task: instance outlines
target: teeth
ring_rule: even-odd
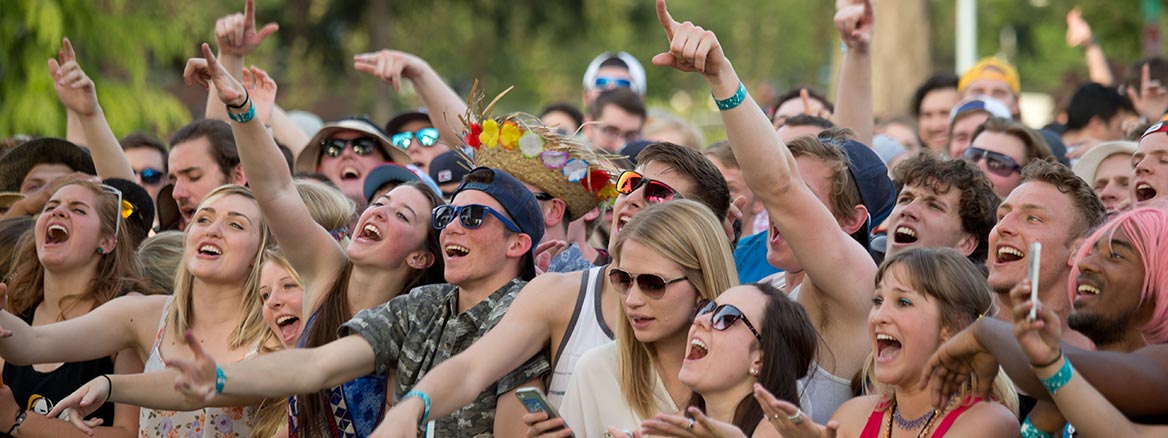
[[[696,338],[691,341],[691,345],[698,348],[705,350],[707,349],[707,347],[705,343],[699,339]]]
[[[375,226],[371,224],[367,224],[363,229],[364,232],[370,235],[379,239],[381,238],[381,234],[379,230]]]
[[[344,169],[343,169],[341,174],[342,178],[355,178],[359,176],[359,172],[355,169],[351,168],[346,168]]]
[[[278,324],[276,325],[282,326],[295,320],[299,318],[296,317],[291,315],[286,315],[277,319],[276,323]]]
[[[49,226],[48,231],[59,231],[67,233],[67,229],[61,225],[57,224],[56,224]]]
[[[879,342],[881,340],[888,341],[896,341],[896,339],[888,335],[884,334],[877,334],[876,338]]]
[[[1084,294],[1098,295],[1102,292],[1099,289],[1093,286],[1084,284],[1085,285],[1078,285],[1077,292]]]
[[[1137,185],[1136,189],[1139,190],[1152,189],[1151,185],[1147,183],[1141,183]]]
[[[1013,255],[1022,258],[1025,256],[1020,250],[1010,247],[1000,247],[998,250],[998,256],[1005,255]]]
[[[460,246],[451,244],[446,246],[445,249],[447,253],[456,252],[460,254],[464,255],[469,253],[469,249],[465,247]]]
[[[622,225],[626,224],[630,219],[630,217],[626,216],[621,216],[623,217],[619,218],[618,223]]]
[[[213,246],[209,245],[203,245],[198,251],[217,255],[222,255],[221,251],[217,248]]]
[[[896,229],[896,233],[903,234],[909,236],[916,237],[916,232],[911,229],[903,226]]]

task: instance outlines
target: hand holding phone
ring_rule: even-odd
[[[541,390],[535,387],[523,387],[516,390],[516,396],[522,403],[526,411],[530,413],[545,412],[548,416],[548,420],[561,418],[553,406],[549,403]],[[574,437],[573,434],[568,436]]]
[[[1037,307],[1039,303],[1038,293],[1039,287],[1039,272],[1042,246],[1040,242],[1035,242],[1030,245],[1028,256],[1029,257],[1028,276],[1030,281],[1032,306],[1028,316],[1028,321],[1034,321],[1037,316]]]

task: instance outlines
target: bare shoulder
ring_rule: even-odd
[[[967,437],[989,436],[1006,437],[1019,436],[1019,423],[1016,416],[1007,407],[1000,403],[992,401],[984,401],[973,405],[956,419],[945,436],[958,437]]]
[[[832,416],[831,420],[839,422],[840,426],[838,436],[843,437],[859,436],[869,417],[875,409],[881,398],[878,394],[852,398],[841,405]]]

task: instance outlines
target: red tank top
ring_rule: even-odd
[[[938,438],[943,437],[948,430],[960,415],[974,405],[984,401],[980,398],[974,398],[972,403],[960,405],[948,413],[940,422],[934,430],[931,436],[933,438]],[[869,417],[867,422],[859,438],[880,438],[880,430],[883,423],[884,409],[885,403],[878,403],[877,407]]]

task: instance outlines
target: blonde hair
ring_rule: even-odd
[[[682,141],[681,145],[686,146],[693,149],[700,150],[706,146],[704,137],[700,129],[693,124],[679,117],[667,112],[654,110],[649,112],[649,116],[642,130],[642,137],[648,139],[656,139],[658,134],[664,134],[670,132],[676,132],[678,137]]]
[[[252,258],[251,267],[243,284],[243,292],[240,305],[245,312],[229,336],[229,347],[234,349],[262,340],[268,328],[262,317],[262,304],[259,299],[259,280],[264,252],[271,239],[266,221],[261,216],[255,229],[260,235],[260,241]],[[166,323],[174,339],[181,339],[193,320],[192,293],[194,279],[185,262],[179,264],[175,280],[172,304],[167,310]],[[217,188],[204,197],[199,205],[200,209],[209,203],[221,198],[232,195],[242,196],[255,203],[256,199],[248,188],[237,185],[225,185]],[[190,231],[189,225],[184,234],[184,240]]]
[[[175,283],[175,278],[179,267],[183,261],[184,234],[180,231],[174,230],[160,232],[144,240],[138,250],[137,257],[142,267],[143,276],[167,294],[171,293]]]
[[[338,231],[343,231],[347,239],[348,232],[347,228],[356,213],[356,204],[339,190],[326,184],[311,179],[296,179],[295,185],[300,197],[313,220],[331,234]],[[347,246],[346,242],[342,242],[342,246]]]
[[[634,241],[651,249],[658,254],[683,268],[685,276],[697,291],[700,298],[713,300],[724,291],[737,285],[737,274],[729,245],[721,224],[707,207],[695,201],[681,199],[650,206],[639,213],[622,228],[614,246],[614,264],[620,264],[622,249],[627,241]],[[637,415],[644,419],[655,416],[653,360],[654,346],[636,340],[623,305],[619,306],[617,340],[619,354],[618,363],[622,395]]]

